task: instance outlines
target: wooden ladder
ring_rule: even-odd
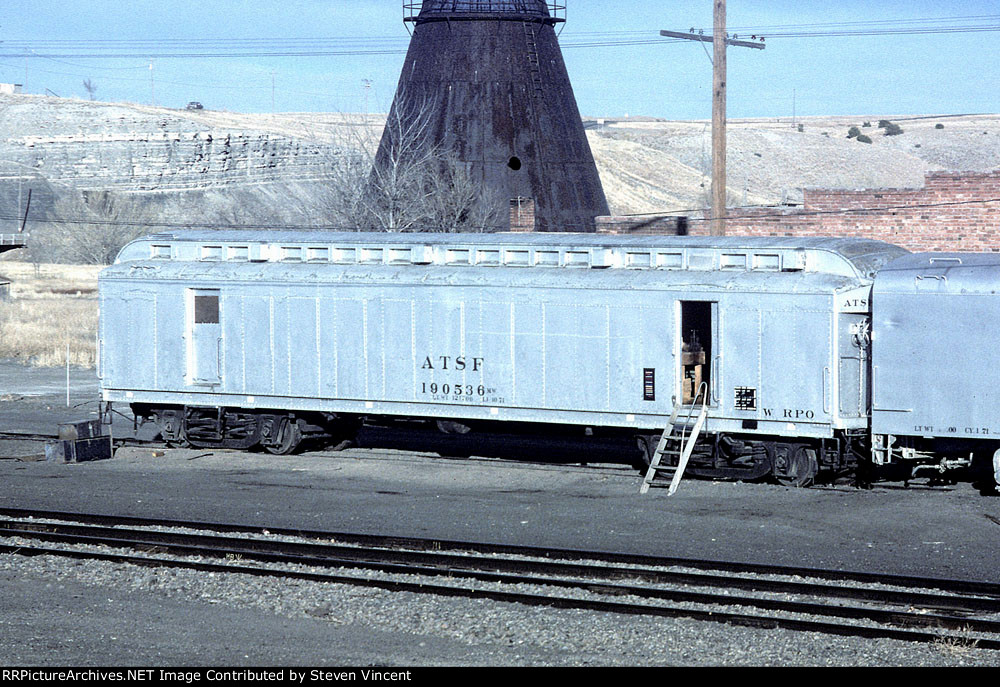
[[[671,480],[667,496],[673,495],[677,491],[679,484],[707,417],[707,383],[702,383],[695,398],[695,403],[688,408],[686,417],[682,423],[678,425],[678,416],[681,411],[681,404],[675,405],[667,425],[664,429],[657,446],[652,455],[649,466],[640,489],[640,494],[645,494],[659,473],[671,474]],[[678,457],[677,465],[660,465],[664,455]],[[701,404],[695,419],[694,412],[700,398]]]

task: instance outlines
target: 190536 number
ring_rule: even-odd
[[[439,394],[448,395],[485,396],[489,390],[485,385],[459,384],[451,384],[445,383],[441,384],[434,382],[422,382],[421,393],[435,395]]]

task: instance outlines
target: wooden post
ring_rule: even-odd
[[[726,201],[726,93],[727,49],[728,45],[764,49],[763,37],[758,41],[755,35],[750,41],[731,39],[726,36],[726,0],[714,0],[714,27],[712,36],[662,30],[660,36],[713,43],[713,92],[712,139],[712,178],[710,235],[725,235]]]
[[[713,79],[712,138],[712,170],[710,234],[714,236],[724,236],[726,232],[725,224],[726,208],[726,76],[727,69],[726,18],[726,0],[715,0],[714,4]]]

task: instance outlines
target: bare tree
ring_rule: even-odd
[[[391,109],[371,171],[371,177],[366,191],[362,196],[362,205],[374,220],[377,228],[386,231],[418,231],[427,224],[429,207],[433,202],[433,194],[442,184],[439,178],[446,163],[446,151],[433,140],[431,129],[435,116],[434,108],[427,102],[418,102],[400,96]]]
[[[88,93],[92,102],[95,98],[95,94],[98,86],[94,84],[89,78],[83,81],[83,85],[85,89]]]
[[[502,209],[496,199],[486,197],[468,170],[449,147],[435,141],[432,130],[437,119],[433,104],[397,96],[379,142],[373,141],[371,128],[364,126],[354,127],[356,134],[345,149],[331,156],[329,172],[332,181],[325,203],[327,211],[337,224],[359,230],[397,232],[471,232],[496,231],[502,218]]]
[[[57,198],[53,208],[56,221],[46,233],[44,241],[51,256],[66,262],[96,264],[110,264],[124,245],[130,241],[149,233],[149,212],[142,200],[130,195],[106,191],[84,191],[64,194]]]
[[[430,180],[431,192],[427,198],[427,217],[424,223],[428,231],[447,232],[492,232],[500,230],[502,221],[508,221],[502,214],[503,206],[494,198],[484,196],[482,184],[477,183],[466,167],[450,160]]]
[[[366,190],[374,159],[374,153],[366,149],[367,141],[357,140],[350,143],[346,146],[329,152],[326,157],[326,174],[328,181],[323,188],[323,192],[311,201],[322,218],[318,224],[323,227],[331,227],[346,231],[375,231],[375,225],[365,209],[361,200]],[[308,207],[302,211],[308,215],[314,211]],[[359,132],[354,135],[359,139],[365,136]]]

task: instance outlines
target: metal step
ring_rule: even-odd
[[[650,469],[659,472],[674,472],[677,470],[677,466],[669,465],[657,465],[655,466],[650,466],[649,470]]]

